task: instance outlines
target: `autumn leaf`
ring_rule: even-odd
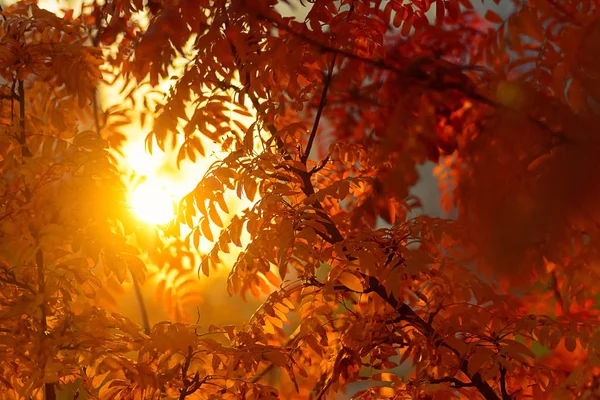
[[[288,359],[286,355],[280,352],[276,351],[269,351],[264,354],[264,358],[275,365],[280,366],[286,366],[288,362]]]
[[[600,98],[599,25],[596,2],[513,1],[505,19],[492,6],[476,7],[468,0],[443,0],[367,2],[316,0],[301,2],[247,0],[234,2],[109,0],[71,10],[51,11],[29,1],[3,7],[0,22],[0,347],[0,390],[5,398],[61,398],[65,393],[117,400],[161,397],[220,399],[390,398],[394,397],[453,398],[591,398],[597,389],[598,262],[600,144],[596,136]],[[132,200],[142,182],[149,190],[140,203]],[[369,380],[381,385],[364,385],[358,393],[344,391]],[[159,214],[172,222],[162,225],[154,220]]]
[[[354,274],[350,272],[343,272],[338,278],[342,284],[352,291],[361,292],[364,290],[363,284],[361,280]]]
[[[503,20],[498,14],[491,10],[487,10],[485,15],[485,19],[493,23],[494,23],[498,24],[503,22]]]

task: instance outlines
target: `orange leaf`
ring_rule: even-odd
[[[212,232],[210,228],[210,223],[208,219],[209,218],[203,218],[200,225],[201,227],[202,233],[206,238],[212,242],[214,238],[212,234]]]
[[[223,228],[223,223],[215,207],[210,207],[209,210],[209,215],[211,219],[214,224],[221,228]]]
[[[353,291],[359,292],[363,292],[364,289],[362,281],[357,276],[352,273],[344,271],[339,277],[340,282],[349,289]]]
[[[201,269],[203,274],[207,277],[209,277],[209,266],[210,258],[205,256],[201,263]]]

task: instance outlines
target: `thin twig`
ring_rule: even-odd
[[[256,383],[266,375],[274,369],[275,365],[271,363],[266,367],[255,375],[250,381],[252,383]],[[285,344],[286,347],[293,345],[298,338],[300,334],[300,326],[298,326],[295,330],[289,337],[286,343]]]
[[[25,157],[29,157],[33,155],[28,148],[26,143],[25,116],[25,93],[24,84],[23,80],[18,80],[18,92],[19,108],[20,124],[21,130],[20,132],[19,143],[22,149],[22,155]]]
[[[43,297],[40,306],[41,313],[40,322],[40,334],[42,346],[40,350],[43,351],[44,346],[43,344],[46,339],[46,333],[48,329],[47,322],[47,310],[45,300],[45,282],[44,259],[42,250],[37,250],[36,255],[36,261],[38,276],[38,292]],[[54,383],[45,383],[44,388],[45,400],[56,400],[56,391]]]
[[[337,53],[335,53],[323,84],[323,90],[321,96],[320,101],[311,133],[310,134],[304,154],[301,157],[301,161],[305,166],[310,154],[312,147],[319,125],[322,113],[326,104],[327,100],[327,93],[331,83],[333,74],[333,70],[337,59]]]
[[[330,159],[330,154],[328,154],[319,164],[319,165],[312,168],[310,172],[309,170],[309,175],[311,176],[317,173],[321,170],[326,166]]]
[[[455,378],[451,377],[446,377],[438,379],[434,378],[430,378],[428,381],[433,384],[444,383],[451,383],[451,387],[454,388],[473,387],[474,385],[472,382],[468,383],[463,382]]]
[[[140,316],[142,321],[142,325],[145,333],[149,335],[151,330],[147,310],[143,298],[140,287],[139,283],[132,271],[131,274],[133,282],[133,286],[140,313]]]
[[[558,284],[558,279],[555,271],[552,272],[551,284],[551,288],[555,299],[560,308],[561,314],[564,314],[565,310],[564,309],[564,303]]]

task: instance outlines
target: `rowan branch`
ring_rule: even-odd
[[[512,396],[509,395],[506,386],[506,374],[507,372],[505,367],[501,365],[500,368],[500,385],[502,396],[502,400],[511,400]]]
[[[270,364],[266,367],[255,375],[250,381],[252,383],[256,383],[270,372],[275,368],[275,364]],[[294,331],[289,337],[285,344],[286,347],[293,345],[299,337],[300,333],[301,326],[298,326]]]
[[[555,271],[552,272],[551,283],[551,289],[553,293],[553,295],[556,301],[560,308],[561,315],[565,313],[564,306],[564,302],[559,288],[557,275]]]
[[[305,166],[310,154],[312,147],[319,125],[322,113],[326,104],[327,100],[327,93],[331,83],[332,79],[333,71],[337,58],[337,52],[333,57],[332,61],[323,84],[323,89],[314,122],[304,153],[301,157],[301,161]]]
[[[444,342],[442,336],[429,324],[420,317],[411,307],[388,294],[386,289],[377,278],[363,274],[361,274],[369,286],[364,293],[375,292],[386,302],[399,313],[401,317],[427,337],[433,339],[437,346],[443,346],[448,348],[460,357],[460,353]],[[336,244],[345,240],[342,234],[325,210],[322,204],[316,198],[311,204],[317,214],[323,218],[326,233],[319,231],[318,235],[330,244]],[[470,375],[467,369],[467,364],[464,360],[460,366],[460,370],[470,379],[473,385],[483,396],[487,400],[500,400],[494,389],[478,373]],[[310,171],[294,170],[303,183],[302,191],[307,198],[315,194],[315,189],[311,181],[311,175]],[[277,147],[284,152],[283,157],[289,161],[293,158],[285,151],[283,141],[277,135],[277,128],[273,125],[268,123],[267,128],[276,142]],[[250,99],[257,112],[261,112],[260,104],[252,93],[248,93]],[[237,52],[233,43],[229,42],[235,58]],[[250,75],[246,72],[247,84],[249,84]],[[373,60],[365,59],[363,61],[373,62]],[[338,54],[345,54],[341,50]],[[352,56],[362,58],[349,53]],[[323,390],[320,395],[324,394]]]
[[[43,253],[41,250],[37,250],[36,255],[36,262],[38,277],[38,291],[41,296],[45,296],[45,270]],[[45,300],[43,298],[40,307],[41,312],[40,325],[40,338],[42,345],[41,351],[43,351],[43,344],[46,338],[46,333],[48,329],[47,322],[47,310]],[[56,393],[55,384],[47,382],[44,385],[45,400],[56,400]]]
[[[383,60],[378,60],[363,56],[350,51],[335,47],[315,39],[303,33],[294,30],[288,26],[281,23],[263,14],[259,14],[258,18],[264,21],[314,47],[318,48],[318,50],[324,53],[331,53],[368,64],[382,70],[387,71],[416,80],[430,83],[434,82],[430,77],[421,70],[414,68],[414,65],[410,65],[406,68],[401,68],[387,63]],[[505,106],[481,95],[467,90],[462,85],[452,84],[447,81],[442,88],[437,81],[438,88],[447,89],[456,89],[474,100],[497,107],[505,108]],[[448,63],[460,70],[472,69],[472,66],[461,66]],[[422,59],[418,62],[422,64],[426,60]]]
[[[317,48],[324,53],[331,53],[368,64],[382,70],[396,74],[401,78],[419,81],[426,83],[432,89],[440,91],[449,90],[455,90],[470,99],[479,103],[498,109],[516,112],[518,110],[489,98],[470,89],[462,82],[454,82],[442,81],[437,76],[432,77],[419,68],[415,68],[415,64],[412,64],[405,68],[401,68],[387,63],[383,60],[376,60],[356,54],[350,51],[335,47],[312,38],[304,33],[298,32],[287,26],[263,14],[259,14],[258,18],[295,37],[308,44]],[[556,132],[545,122],[528,114],[525,116],[532,123],[564,140],[569,141],[561,132]],[[470,70],[477,67],[458,65],[448,63],[448,65],[455,67],[459,70]],[[416,66],[423,64],[424,58],[417,61]]]
[[[140,285],[137,278],[131,270],[130,273],[132,278],[134,291],[139,310],[143,328],[146,335],[150,335],[151,328],[147,311],[143,297],[141,291]]]
[[[328,154],[319,164],[319,165],[314,167],[309,171],[309,175],[311,176],[315,174],[321,170],[326,166],[330,159],[330,154]]]
[[[574,14],[570,12],[563,6],[559,4],[554,0],[546,0],[547,2],[555,8],[568,19],[569,19],[571,23],[578,27],[582,27],[582,24],[578,21]]]
[[[33,287],[24,282],[17,281],[15,274],[12,270],[5,266],[1,266],[0,269],[5,273],[6,277],[0,275],[0,282],[2,282],[16,286],[22,289],[26,290],[32,294],[37,294]]]
[[[19,143],[22,149],[22,155],[25,157],[29,157],[33,155],[29,150],[26,143],[25,112],[25,93],[24,84],[23,80],[18,80],[18,92],[19,109],[20,125],[21,129],[19,139]]]
[[[429,377],[428,382],[433,384],[446,383],[451,383],[451,387],[454,388],[472,387],[475,385],[471,382],[472,383],[466,383],[452,377],[445,377],[438,379],[434,378],[430,378]]]
[[[436,346],[444,346],[452,351],[460,357],[460,353],[445,342],[442,336],[434,329],[432,325],[423,320],[410,306],[389,294],[384,286],[377,278],[360,273],[368,286],[364,293],[374,292],[399,313],[403,320],[409,323],[425,336],[432,339]],[[344,237],[330,217],[325,211],[321,203],[315,200],[312,204],[318,214],[322,216],[325,220],[324,225],[328,235],[321,232],[316,233],[332,245],[343,241]],[[467,367],[467,362],[463,361],[460,366],[460,370],[468,377],[470,378],[473,385],[487,400],[500,400],[494,389],[483,379],[479,373],[469,374]],[[304,194],[309,197],[315,193],[314,187],[311,182],[309,173],[305,172],[299,176],[303,180],[304,186],[302,189]]]

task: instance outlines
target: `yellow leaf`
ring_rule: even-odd
[[[400,381],[400,379],[396,374],[392,373],[379,373],[373,375],[372,378],[374,380],[386,382],[389,382]]]
[[[193,232],[193,243],[195,248],[199,248],[200,240],[200,231],[199,229],[195,229]]]

